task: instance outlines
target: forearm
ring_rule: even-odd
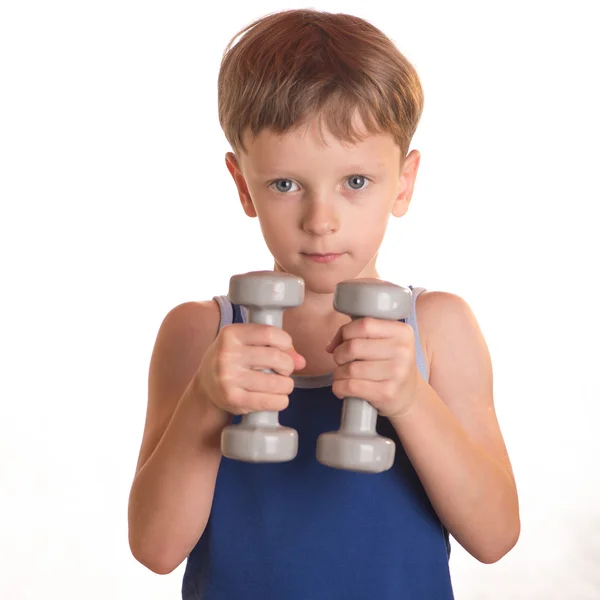
[[[448,530],[466,550],[479,560],[486,563],[498,560],[512,548],[517,540],[520,531],[518,500],[513,478],[504,466],[490,456],[467,435],[438,394],[426,381],[422,380],[414,404],[404,416],[390,419],[402,442],[403,446],[419,477],[439,518]]]
[[[164,434],[154,452],[137,474],[133,482],[129,502],[129,536],[131,550],[137,560],[155,572],[168,573],[178,566],[190,552],[203,532],[209,516],[213,498],[216,478],[221,458],[220,443],[220,434],[230,417],[195,396],[189,387],[182,397]]]

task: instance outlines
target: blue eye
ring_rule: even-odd
[[[290,188],[293,183],[291,180],[287,179],[280,179],[275,181],[270,185],[274,185],[277,191],[281,193],[286,193],[290,191]],[[286,184],[284,185],[279,185],[281,184]]]
[[[348,181],[354,183],[359,182],[356,184],[360,187],[352,187],[350,188],[359,191],[363,189],[367,186],[361,185],[361,183],[367,184],[368,182],[367,178],[361,175],[354,175],[350,177],[349,176]]]
[[[356,191],[360,191],[366,188],[369,182],[367,177],[360,175],[351,175],[347,180],[350,184],[350,189]],[[297,191],[292,189],[292,186],[296,184],[292,180],[286,179],[279,179],[272,182],[269,187],[274,187],[277,192],[285,194],[291,191]]]

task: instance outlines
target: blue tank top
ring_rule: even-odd
[[[449,566],[450,546],[448,533],[439,520],[389,420],[379,416],[377,426],[378,433],[394,440],[396,444],[395,462],[390,470],[375,475],[334,469],[320,464],[315,455],[317,438],[321,433],[339,429],[342,403],[331,391],[332,375],[321,377],[294,376],[295,386],[287,409],[280,413],[280,423],[298,430],[298,453],[295,459],[287,463],[253,464],[222,458],[217,477],[211,513],[205,530],[187,560],[182,587],[182,599],[190,600],[453,600]],[[217,296],[221,311],[221,326],[247,320],[247,309],[230,303],[226,296]],[[424,378],[428,380],[416,323],[415,300],[423,288],[413,289],[413,309],[407,321],[415,331],[417,363]]]

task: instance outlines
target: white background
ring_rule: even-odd
[[[216,82],[221,55],[229,39],[248,22],[268,12],[306,5],[298,2],[224,3],[115,1],[3,2],[0,9],[0,243],[2,280],[0,327],[0,597],[4,599],[178,599],[183,566],[168,576],[155,575],[131,558],[127,541],[127,502],[145,417],[147,368],[156,333],[164,315],[176,304],[226,293],[231,274],[272,266],[256,221],[244,217],[223,158],[228,146],[218,124]],[[596,2],[423,1],[413,2],[315,2],[311,7],[365,17],[389,35],[419,71],[425,94],[425,110],[412,146],[423,154],[410,214],[392,223],[379,260],[382,278],[462,295],[475,312],[492,353],[497,409],[521,493],[522,536],[516,548],[496,565],[483,566],[454,543],[451,567],[457,599],[591,600],[600,598],[599,386],[596,378],[598,359],[598,205],[600,45]]]

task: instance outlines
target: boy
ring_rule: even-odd
[[[308,10],[292,10],[264,17],[245,29],[237,45],[226,49],[219,77],[219,117],[233,151],[225,157],[246,215],[258,218],[265,241],[274,258],[274,270],[302,276],[306,286],[304,304],[284,312],[283,329],[244,322],[244,312],[225,297],[177,306],[167,315],[159,330],[150,366],[148,408],[145,429],[129,505],[130,545],[135,557],[155,573],[169,573],[188,557],[182,598],[336,599],[395,598],[444,600],[453,597],[448,564],[450,534],[476,558],[486,564],[499,560],[517,543],[520,527],[516,485],[494,410],[490,356],[476,321],[466,302],[454,294],[413,290],[413,311],[406,322],[350,318],[333,310],[333,291],[340,281],[364,277],[377,278],[376,259],[390,214],[400,218],[408,211],[420,160],[418,151],[407,152],[422,112],[423,96],[417,72],[383,33],[358,17]],[[338,428],[343,397],[356,395],[369,401],[379,412],[378,432],[394,439],[397,447],[394,468],[375,476],[324,467],[313,456],[318,434]],[[220,433],[233,417],[256,410],[281,410],[281,423],[299,430],[299,456],[287,463],[257,465],[230,460],[221,456]]]

